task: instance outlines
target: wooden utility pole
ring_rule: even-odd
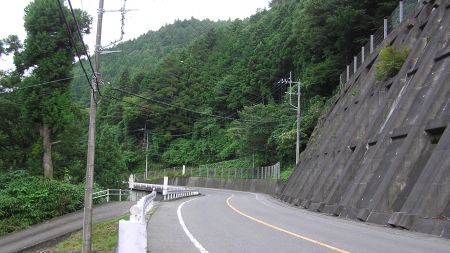
[[[84,203],[83,237],[82,246],[82,253],[91,253],[92,224],[92,207],[93,203],[92,198],[92,194],[94,170],[95,142],[96,111],[97,109],[96,99],[97,88],[99,88],[98,83],[100,82],[99,77],[100,52],[101,48],[101,42],[102,24],[104,8],[104,0],[99,0],[98,18],[96,38],[95,51],[94,77],[92,81],[93,82],[92,87],[94,87],[91,93],[90,106],[90,116],[88,138],[87,166],[86,169],[86,181]]]

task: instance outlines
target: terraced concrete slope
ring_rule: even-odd
[[[387,224],[415,231],[429,233],[444,237],[450,238],[450,74],[450,0],[421,1],[411,16],[398,28],[389,35],[384,45],[391,45],[400,49],[408,48],[410,53],[399,73],[392,79],[380,82],[375,80],[375,66],[381,46],[363,64],[347,83],[333,107],[317,126],[307,148],[301,155],[301,161],[283,189],[279,192],[279,197],[284,201],[316,211],[378,224]]]

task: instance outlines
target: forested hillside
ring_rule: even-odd
[[[273,0],[268,10],[260,10],[248,19],[219,22],[192,20],[178,21],[157,31],[152,31],[134,40],[124,42],[108,50],[120,50],[120,53],[102,55],[100,72],[103,80],[98,113],[96,158],[95,162],[96,182],[106,187],[117,186],[130,171],[142,171],[144,162],[144,126],[149,130],[149,143],[150,169],[184,164],[196,165],[218,161],[255,157],[256,165],[265,165],[281,161],[284,168],[295,162],[295,113],[288,104],[286,94],[288,87],[277,83],[292,71],[295,80],[301,80],[302,98],[301,142],[304,147],[329,99],[339,86],[339,73],[352,58],[374,29],[381,25],[382,18],[390,13],[397,4],[396,0],[371,1],[341,0]],[[39,133],[22,108],[29,93],[25,92],[1,93],[1,118],[0,139],[1,143],[0,170],[26,169],[33,174],[42,174],[41,164],[42,146]],[[54,177],[76,183],[83,180],[86,148],[87,114],[86,108],[90,89],[79,68],[73,69],[72,96],[75,101],[70,107],[71,116],[65,120],[64,128],[55,133],[58,143],[53,147]],[[33,79],[20,84],[14,73],[2,73],[2,87],[33,86]]]

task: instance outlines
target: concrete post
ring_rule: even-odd
[[[350,77],[350,67],[351,66],[347,65],[346,74],[347,74],[346,78],[347,76],[346,81],[347,83]]]
[[[388,34],[388,19],[385,18],[384,21],[384,39],[386,39]]]
[[[403,22],[404,16],[404,4],[403,0],[401,0],[399,4],[399,21],[400,23]]]
[[[365,59],[365,47],[362,47],[361,50],[362,55],[361,56],[361,63],[364,63]]]
[[[121,220],[119,222],[118,245],[118,253],[135,252],[147,252],[147,233],[146,224],[138,222]]]
[[[164,176],[163,187],[163,196],[167,195],[168,183],[168,177],[166,176]]]
[[[370,35],[370,53],[371,55],[374,51],[374,35]]]

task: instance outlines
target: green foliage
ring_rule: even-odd
[[[287,182],[289,178],[292,174],[294,170],[294,166],[290,166],[286,168],[283,168],[280,175],[280,180],[285,183],[286,182]]]
[[[407,49],[403,50],[399,50],[391,46],[389,46],[382,49],[379,56],[379,60],[376,66],[376,71],[375,76],[376,80],[386,80],[394,76],[398,73],[409,54],[409,50]]]
[[[83,185],[73,185],[68,183],[31,176],[26,172],[21,170],[13,172],[0,174],[0,235],[22,229],[34,224],[71,212],[77,211],[83,207],[84,191]]]
[[[248,158],[243,158],[231,160],[224,161],[215,163],[205,164],[200,165],[199,168],[204,168],[219,169],[223,168],[224,169],[245,168],[252,168],[253,166],[253,162],[251,157],[246,157]]]

